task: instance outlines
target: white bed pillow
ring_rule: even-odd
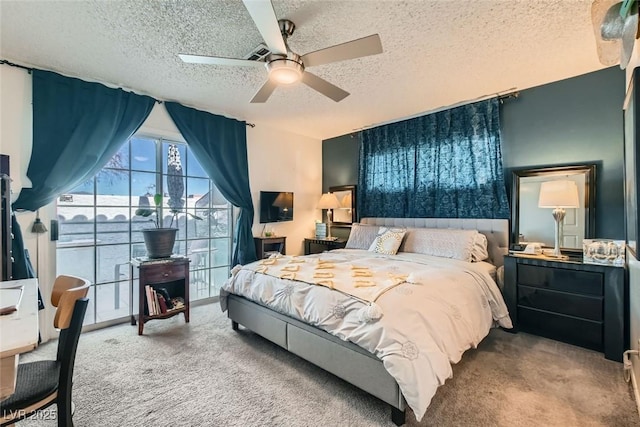
[[[405,229],[394,228],[380,227],[378,234],[368,250],[377,253],[391,255],[395,255],[398,251],[406,232]]]
[[[405,239],[401,250],[405,252],[417,253],[472,262],[475,258],[478,260],[486,255],[486,236],[478,237],[478,230],[420,228],[408,228]],[[485,253],[481,252],[482,244],[482,237],[485,237],[484,242]],[[474,250],[477,254],[474,256]]]
[[[346,249],[359,249],[368,250],[377,236],[380,227],[376,225],[370,225],[355,223],[352,226],[348,240],[345,246]]]

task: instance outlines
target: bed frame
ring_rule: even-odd
[[[401,425],[405,423],[406,402],[395,379],[384,369],[382,361],[374,355],[354,344],[340,339],[322,330],[231,293],[228,297],[228,316],[232,322],[232,327],[235,331],[242,325],[285,349],[350,383],[391,405],[391,417],[394,424]],[[418,228],[442,228],[475,229],[487,236],[490,259],[495,266],[501,266],[508,249],[508,220],[488,219],[448,219],[426,218],[364,218],[361,223],[366,224]]]

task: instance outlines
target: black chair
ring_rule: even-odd
[[[18,365],[15,393],[0,403],[0,426],[8,426],[37,412],[53,404],[57,404],[57,418],[59,427],[73,427],[72,414],[72,381],[75,356],[84,318],[89,300],[86,296],[89,288],[89,282],[83,279],[66,276],[62,276],[55,280],[52,296],[52,302],[57,308],[53,325],[60,330],[56,360],[37,361]],[[81,286],[68,288],[73,282]]]

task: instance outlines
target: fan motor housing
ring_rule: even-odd
[[[292,52],[288,52],[286,56],[276,54],[272,54],[267,57],[266,67],[269,73],[269,78],[281,84],[293,84],[298,82],[301,80],[304,69],[304,65],[300,58],[300,56]]]

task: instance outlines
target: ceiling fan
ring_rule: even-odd
[[[286,42],[294,32],[296,24],[286,19],[277,20],[273,7],[270,0],[242,0],[270,51],[264,60],[253,60],[185,54],[178,54],[184,63],[232,66],[261,67],[265,66],[269,74],[269,79],[258,91],[252,99],[251,103],[265,103],[277,86],[294,84],[300,82],[304,83],[313,89],[337,102],[347,97],[350,93],[307,71],[306,68],[313,66],[383,53],[380,37],[376,34],[312,52],[303,55],[299,55],[291,50]]]

